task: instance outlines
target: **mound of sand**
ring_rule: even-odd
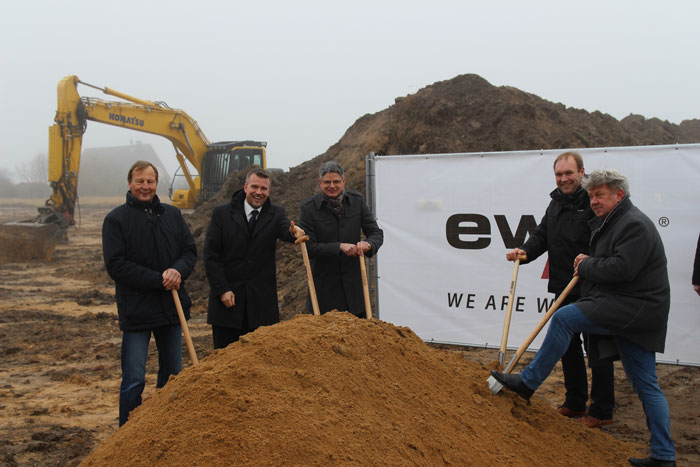
[[[537,400],[530,404],[504,391],[494,397],[486,387],[487,369],[453,354],[429,348],[409,329],[374,320],[360,320],[348,314],[335,312],[319,317],[300,315],[277,325],[261,328],[225,349],[216,351],[197,365],[183,371],[132,413],[131,419],[84,460],[85,466],[162,465],[212,466],[245,465],[494,465],[527,466],[548,464],[577,466],[625,464],[628,456],[643,453],[646,447],[618,441],[604,433],[583,428]]]

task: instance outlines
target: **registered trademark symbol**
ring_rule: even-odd
[[[670,220],[666,217],[663,217],[659,218],[658,222],[661,227],[666,227],[670,224]]]

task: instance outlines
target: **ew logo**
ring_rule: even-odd
[[[486,249],[492,241],[491,234],[492,226],[488,218],[484,215],[471,213],[472,214],[455,214],[449,217],[446,222],[446,239],[451,246],[458,249]],[[527,235],[535,231],[537,223],[533,215],[522,215],[514,235],[505,215],[493,215],[500,235],[506,248],[511,249],[518,247],[523,244]]]

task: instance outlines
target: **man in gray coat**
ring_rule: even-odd
[[[371,256],[375,254],[383,243],[383,231],[379,228],[375,219],[361,194],[354,190],[345,189],[345,180],[343,168],[335,162],[327,162],[322,165],[319,172],[319,183],[321,192],[303,201],[301,205],[299,223],[310,239],[307,243],[313,277],[321,314],[332,310],[347,311],[359,317],[366,317],[363,295],[361,272],[358,255]],[[361,240],[361,233],[365,234],[365,240]]]
[[[574,274],[582,279],[581,299],[560,309],[554,315],[542,345],[532,362],[519,374],[508,374],[492,371],[493,377],[506,388],[528,400],[547,377],[566,350],[573,334],[582,332],[612,337],[628,378],[642,403],[651,437],[651,456],[644,458],[632,458],[628,461],[635,466],[675,466],[675,447],[670,435],[670,417],[667,401],[657,382],[655,353],[664,351],[670,302],[670,290],[665,252],[662,241],[652,221],[633,205],[629,197],[629,186],[626,177],[614,170],[595,170],[583,183],[583,187],[588,191],[591,207],[597,217],[591,221],[590,255],[580,254],[574,260]]]

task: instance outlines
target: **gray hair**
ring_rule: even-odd
[[[344,177],[344,171],[342,167],[337,163],[333,161],[330,161],[322,164],[319,170],[319,178],[321,178],[325,175],[329,173],[336,173],[343,177]]]
[[[618,171],[614,169],[598,169],[591,172],[587,177],[582,180],[582,186],[587,191],[600,186],[605,185],[612,191],[622,190],[626,196],[630,196],[628,179]]]

